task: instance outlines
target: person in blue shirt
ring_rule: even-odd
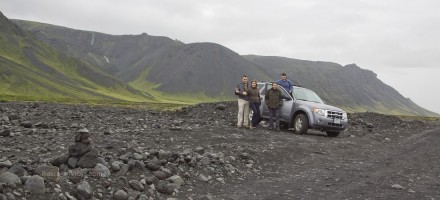
[[[291,81],[287,79],[286,73],[282,73],[281,75],[281,79],[275,82],[278,84],[278,85],[282,87],[292,96],[293,86],[292,82]]]

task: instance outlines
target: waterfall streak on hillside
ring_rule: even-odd
[[[95,37],[94,33],[92,33],[91,46],[93,46],[94,42],[94,37]]]
[[[109,59],[107,59],[109,58],[104,55],[104,59],[105,59],[107,63],[110,63]]]

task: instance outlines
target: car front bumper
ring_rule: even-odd
[[[311,124],[311,128],[323,131],[342,131],[347,128],[348,123],[348,119],[347,119],[327,118],[327,117],[315,114]]]

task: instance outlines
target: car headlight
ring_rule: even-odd
[[[342,119],[348,119],[348,116],[346,112],[344,112],[342,116]]]
[[[313,112],[314,112],[322,116],[325,116],[325,110],[324,109],[316,108],[316,106],[313,110]]]

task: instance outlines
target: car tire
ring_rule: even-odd
[[[294,131],[299,134],[301,135],[306,133],[307,132],[309,127],[308,123],[308,119],[306,115],[304,114],[299,114],[295,117],[294,124]]]
[[[340,132],[332,131],[326,131],[327,136],[330,137],[337,137],[338,136]]]

